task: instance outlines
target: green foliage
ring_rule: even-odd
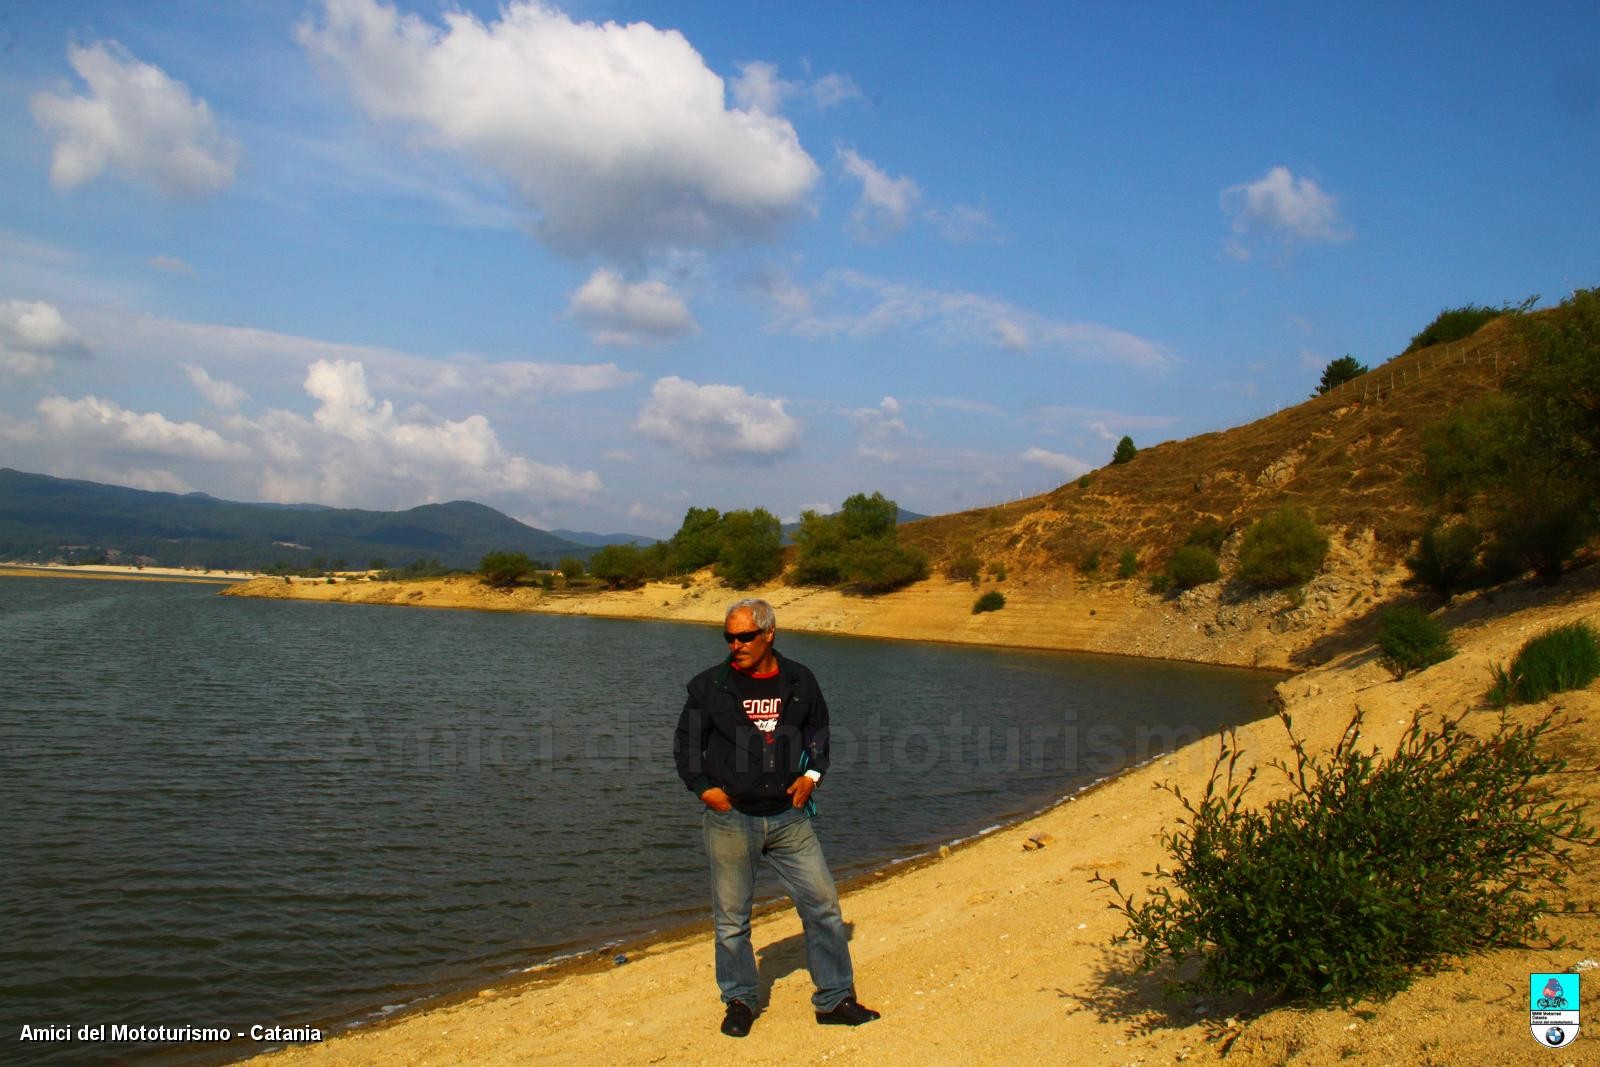
[[[539,579],[540,588],[544,591],[553,591],[555,587],[555,583],[554,576],[548,573],[543,573]]]
[[[723,539],[721,528],[722,518],[717,509],[689,507],[679,529],[670,540],[671,546],[669,561],[670,573],[679,574],[689,573],[717,562]]]
[[[497,551],[486,554],[479,564],[478,571],[484,583],[494,588],[509,588],[526,579],[532,578],[537,569],[536,565],[525,553]]]
[[[566,580],[570,582],[582,578],[585,572],[584,562],[573,557],[565,557],[560,560],[557,568]]]
[[[1323,372],[1315,395],[1324,395],[1341,385],[1369,372],[1370,368],[1348,354],[1328,363]]]
[[[1091,483],[1092,480],[1089,474],[1083,474],[1077,481],[1077,486],[1080,490],[1087,489]]]
[[[928,573],[927,555],[916,547],[900,545],[896,527],[897,505],[877,491],[870,496],[858,493],[846,499],[838,513],[824,516],[810,509],[802,513],[800,526],[795,535],[797,554],[792,580],[797,584],[828,585],[848,583],[868,592],[886,591],[926,577]]]
[[[727,584],[740,589],[768,581],[781,572],[783,559],[782,532],[780,521],[765,509],[731,511],[722,516],[718,525],[719,539],[715,574]]]
[[[1166,572],[1161,572],[1150,576],[1149,589],[1152,594],[1164,595],[1171,589],[1173,580],[1171,574]]]
[[[1255,522],[1246,532],[1240,547],[1239,577],[1246,582],[1259,587],[1274,589],[1304,584],[1319,572],[1329,551],[1329,539],[1315,524],[1308,513],[1292,505],[1287,505]]]
[[[944,572],[947,578],[956,581],[975,581],[980,577],[982,570],[982,562],[975,554],[969,544],[960,548],[957,552],[945,565]]]
[[[642,585],[647,581],[661,577],[663,573],[663,553],[647,551],[632,543],[602,546],[590,560],[589,573],[613,589],[632,588]]]
[[[1470,304],[1461,307],[1445,309],[1426,327],[1412,338],[1404,352],[1408,353],[1423,348],[1462,339],[1471,336],[1489,322],[1506,314],[1512,309],[1505,306],[1498,308]],[[1523,306],[1532,306],[1531,301]]]
[[[438,578],[454,572],[443,564],[436,558],[424,559],[419,557],[402,568],[383,571],[378,576],[381,581],[399,581]]]
[[[1466,522],[1446,523],[1436,519],[1425,530],[1420,539],[1416,554],[1405,561],[1411,573],[1410,584],[1427,588],[1447,598],[1477,587],[1483,583],[1486,570],[1480,559],[1484,538],[1480,530]]]
[[[1423,431],[1423,463],[1415,484],[1422,498],[1442,515],[1457,515],[1486,534],[1479,558],[1488,572],[1533,570],[1544,581],[1558,580],[1568,562],[1600,528],[1600,291],[1583,289],[1554,309],[1537,315],[1514,314],[1512,333],[1522,350],[1504,392],[1462,407]]]
[[[1526,642],[1516,654],[1509,671],[1497,665],[1493,668],[1495,683],[1488,695],[1491,702],[1501,707],[1514,703],[1531,703],[1543,700],[1553,693],[1585,688],[1600,676],[1600,634],[1587,622],[1580,621],[1550,629]]]
[[[1098,572],[1101,564],[1102,550],[1097,547],[1089,550],[1079,559],[1078,568],[1082,574],[1094,574]]]
[[[977,614],[996,611],[1004,607],[1006,603],[1006,599],[1003,594],[996,590],[991,590],[984,593],[976,600],[972,609],[972,614]]]
[[[1003,582],[1007,579],[1007,570],[1003,563],[996,563],[991,568],[991,574],[996,581]]]
[[[1504,719],[1485,737],[1470,736],[1456,717],[1429,728],[1420,717],[1411,724],[1387,759],[1360,747],[1361,714],[1357,712],[1339,743],[1327,754],[1315,756],[1293,732],[1289,716],[1279,714],[1292,740],[1293,762],[1270,764],[1286,777],[1290,794],[1255,810],[1244,803],[1259,769],[1240,770],[1241,749],[1232,730],[1224,734],[1209,780],[1199,798],[1188,796],[1166,783],[1186,813],[1162,839],[1176,865],[1156,871],[1157,884],[1141,902],[1099,873],[1094,877],[1118,898],[1110,905],[1129,921],[1121,940],[1140,943],[1142,968],[1199,961],[1197,976],[1181,985],[1204,991],[1263,993],[1283,998],[1346,1003],[1370,997],[1386,998],[1447,957],[1525,942],[1538,932],[1537,920],[1572,869],[1571,844],[1594,836],[1580,809],[1559,800],[1550,781],[1565,763],[1539,751],[1554,723],[1548,716],[1532,726],[1514,726]]]
[[[1139,561],[1137,552],[1132,547],[1123,549],[1119,560],[1118,577],[1125,580],[1133,577],[1137,574],[1139,567]]]
[[[1120,439],[1115,449],[1111,463],[1120,465],[1131,461],[1136,455],[1138,451],[1131,437],[1126,435]]]
[[[1177,550],[1171,560],[1167,574],[1171,587],[1182,590],[1219,580],[1221,576],[1220,564],[1216,555],[1203,545],[1184,545]]]
[[[1446,627],[1428,613],[1414,606],[1397,606],[1383,612],[1377,637],[1380,654],[1379,662],[1399,680],[1411,671],[1421,670],[1455,655]]]
[[[1229,529],[1215,516],[1206,516],[1185,538],[1184,544],[1204,547],[1214,555],[1219,555]]]

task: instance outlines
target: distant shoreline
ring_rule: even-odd
[[[231,585],[258,577],[259,573],[243,571],[203,571],[155,567],[141,568],[104,565],[74,565],[3,562],[0,566],[0,577],[28,577],[106,580],[184,582],[202,584]]]

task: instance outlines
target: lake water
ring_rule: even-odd
[[[228,1027],[356,1024],[438,991],[484,983],[559,955],[706,917],[708,906],[697,803],[673,772],[669,744],[688,677],[724,652],[715,628],[676,624],[221,598],[214,586],[7,577],[0,584],[0,1060],[88,1063],[131,1054],[225,1060],[264,1048],[247,1040],[160,1049],[146,1043],[17,1041],[23,1027],[102,1025]],[[781,632],[778,647],[817,672],[834,714],[833,770],[819,794],[819,834],[841,879],[1018,817],[1185,740],[1266,714],[1274,675],[1118,658],[822,637]]]

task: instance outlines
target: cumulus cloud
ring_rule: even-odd
[[[54,370],[56,357],[80,358],[88,355],[88,349],[77,332],[53,305],[40,301],[0,300],[0,374],[21,378],[41,377]]]
[[[862,96],[859,88],[848,75],[830,73],[810,82],[802,80],[787,80],[780,77],[777,66],[769,62],[756,61],[739,64],[740,75],[731,80],[730,88],[736,107],[776,115],[781,111],[786,101],[796,98],[805,99],[820,108],[829,108]]]
[[[571,312],[586,328],[596,342],[609,345],[632,345],[673,340],[695,332],[698,327],[685,302],[670,286],[659,280],[630,282],[614,271],[600,267],[572,296],[569,307]]]
[[[650,398],[634,423],[635,431],[697,459],[768,460],[797,446],[800,424],[785,411],[785,400],[748,393],[740,387],[728,385],[702,385],[673,375],[656,381]]]
[[[857,452],[860,456],[885,462],[897,462],[901,456],[898,445],[910,436],[910,431],[901,416],[902,406],[896,398],[886,395],[876,407],[856,409],[848,413],[860,433]]]
[[[1254,234],[1265,233],[1286,242],[1321,243],[1347,241],[1353,235],[1340,219],[1336,199],[1327,193],[1311,178],[1294,176],[1287,167],[1276,166],[1260,179],[1224,189],[1220,198],[1223,209],[1232,219],[1233,237],[1225,248],[1234,258],[1247,259],[1251,256],[1246,240]]]
[[[446,11],[439,26],[374,0],[324,0],[320,19],[302,22],[297,37],[312,56],[348,84],[360,109],[375,120],[402,124],[431,146],[461,154],[500,175],[540,216],[537,231],[552,246],[568,254],[637,258],[648,251],[707,246],[764,236],[805,209],[819,171],[789,122],[762,109],[727,107],[727,86],[681,34],[642,24],[576,22],[555,8],[512,0],[490,24],[462,11]]]
[[[1093,469],[1092,465],[1069,455],[1053,452],[1034,446],[1022,453],[1020,457],[1024,462],[1042,467],[1064,478],[1074,478]]]
[[[1054,320],[992,296],[895,282],[848,270],[829,272],[804,306],[792,301],[794,309],[777,306],[772,327],[811,337],[843,336],[865,338],[906,331],[919,332],[943,343],[1005,348],[1016,351],[1055,351],[1072,357],[1125,364],[1153,371],[1165,371],[1174,361],[1165,346],[1101,324]]]
[[[107,170],[147,183],[169,196],[196,197],[217,193],[232,184],[241,150],[237,141],[221,133],[206,102],[192,97],[187,87],[155,66],[139,61],[116,42],[100,42],[87,46],[70,46],[67,60],[90,89],[86,96],[60,96],[41,91],[30,100],[35,121],[55,138],[50,182],[66,190],[93,180]]]
[[[233,383],[212,378],[204,368],[197,365],[186,364],[183,368],[187,374],[191,383],[210,406],[219,410],[231,411],[241,406],[248,397],[245,391]]]
[[[897,233],[904,228],[922,192],[915,181],[908,177],[891,178],[887,173],[852,149],[840,147],[837,151],[839,162],[845,173],[861,182],[861,196],[851,215],[850,230],[859,240],[879,240]]]
[[[130,452],[138,454],[213,461],[241,460],[248,457],[249,451],[244,445],[224,438],[213,430],[195,423],[170,420],[160,413],[130,411],[113,402],[90,395],[74,401],[58,395],[44,398],[36,405],[40,426],[47,435],[67,448],[89,448]]]

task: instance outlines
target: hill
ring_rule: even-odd
[[[969,549],[987,565],[1004,564],[1012,574],[1069,567],[1092,572],[1098,559],[1113,568],[1124,549],[1134,549],[1145,572],[1162,569],[1171,553],[1200,522],[1215,518],[1232,534],[1287,502],[1308,508],[1322,525],[1352,532],[1371,530],[1387,556],[1400,556],[1424,525],[1423,510],[1406,483],[1420,460],[1420,431],[1458,405],[1499,387],[1513,350],[1504,321],[1495,321],[1467,339],[1403,354],[1334,390],[1243,426],[1142,449],[1129,463],[1107,466],[1047,493],[998,506],[920,520],[901,527],[902,539],[925,548],[937,565]]]
[[[319,560],[330,568],[341,561],[350,568],[367,568],[375,559],[395,568],[419,559],[436,559],[446,567],[472,568],[491,550],[523,552],[535,559],[553,562],[565,555],[587,558],[593,548],[536,529],[483,505],[465,501],[425,505],[397,512],[230,502],[199,493],[183,495],[64,479],[0,468],[0,558],[36,561],[53,559],[82,560],[100,557],[157,565],[256,570],[281,563],[299,569]]]

